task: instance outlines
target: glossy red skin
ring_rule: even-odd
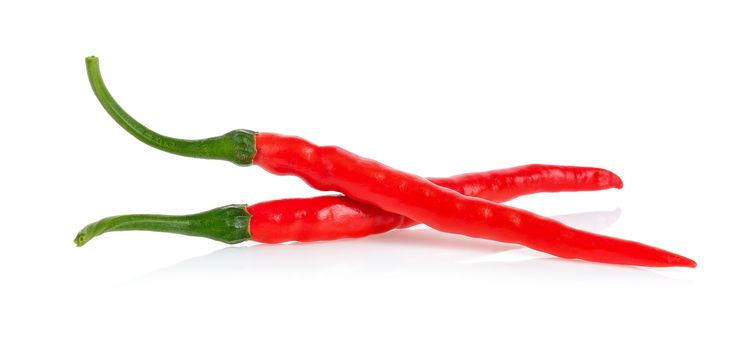
[[[279,243],[291,241],[308,242],[312,241],[333,240],[345,238],[357,238],[377,233],[387,232],[400,226],[404,220],[403,216],[385,211],[377,207],[355,201],[345,196],[336,195],[307,198],[298,198],[277,200],[258,203],[247,207],[247,212],[252,215],[249,224],[249,228],[252,240],[264,243]]]
[[[477,197],[497,202],[504,202],[524,195],[543,192],[589,191],[623,187],[623,182],[617,175],[610,171],[601,168],[534,164],[530,164],[511,168],[482,172],[469,173],[445,178],[428,178],[428,180],[440,186],[449,188],[467,196]]]
[[[439,186],[449,188],[467,196],[483,198],[495,202],[505,202],[520,196],[543,192],[555,192],[588,191],[623,187],[623,182],[616,174],[604,169],[589,167],[564,166],[537,164],[531,164],[512,168],[481,172],[469,173],[446,178],[428,178],[428,180]],[[418,223],[414,220],[406,218],[400,227],[408,227]]]
[[[311,186],[320,190],[340,192],[357,201],[370,204],[387,211],[405,216],[441,231],[511,243],[519,244],[560,257],[606,263],[645,266],[696,266],[695,262],[687,258],[661,249],[635,242],[595,234],[572,228],[554,220],[536,215],[527,211],[493,203],[481,198],[469,197],[447,188],[439,186],[422,177],[397,170],[375,161],[361,157],[338,147],[315,145],[301,138],[268,133],[260,133],[256,135],[257,151],[253,163],[274,174],[298,176]]]
[[[305,242],[349,238],[356,238],[411,226],[419,223],[411,219],[341,196],[336,195],[307,198],[285,199],[259,203],[248,207],[247,211],[251,214],[250,227],[253,241],[266,243],[279,243],[291,241]],[[461,193],[498,202],[505,201],[524,195],[541,192],[576,191],[598,190],[622,187],[622,181],[618,176],[608,170],[596,168],[534,164],[505,169],[459,175],[449,178],[428,178],[433,183],[456,190]]]

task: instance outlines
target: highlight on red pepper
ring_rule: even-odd
[[[236,243],[249,239],[265,243],[280,243],[294,241],[304,242],[363,237],[368,235],[387,232],[393,229],[410,227],[418,223],[414,220],[338,195],[331,195],[311,198],[285,199],[258,203],[251,206],[239,205],[223,207],[199,214],[182,216],[144,215],[129,215],[106,218],[87,226],[74,240],[80,247],[96,236],[108,231],[143,230],[178,233],[204,237],[227,243]],[[601,190],[622,187],[622,181],[616,174],[604,169],[597,168],[534,164],[506,169],[464,174],[448,178],[430,178],[433,182],[464,194],[499,202],[534,193],[543,192]],[[216,218],[232,218],[216,223]],[[235,210],[244,207],[245,212]]]
[[[126,113],[116,102],[107,90],[100,73],[98,58],[88,57],[86,61],[89,79],[94,92],[104,108],[128,132],[143,142],[161,150],[185,156],[228,160],[240,165],[256,164],[273,174],[298,176],[315,189],[342,193],[353,199],[415,220],[440,231],[519,244],[560,257],[606,263],[645,266],[677,266],[696,267],[696,262],[680,255],[640,243],[595,234],[575,229],[556,221],[522,210],[467,196],[435,184],[422,177],[394,169],[376,161],[358,156],[341,148],[332,146],[318,146],[298,137],[236,129],[222,136],[200,140],[186,140],[167,137],[148,129]]]

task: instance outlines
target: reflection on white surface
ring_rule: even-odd
[[[621,209],[618,208],[612,211],[596,211],[552,216],[552,218],[572,227],[592,232],[599,232],[610,226],[618,220],[621,215]]]
[[[336,277],[349,278],[374,278],[393,275],[434,276],[438,278],[484,278],[507,277],[529,281],[537,278],[561,281],[586,281],[592,285],[598,281],[623,283],[632,279],[639,281],[661,281],[667,283],[690,283],[663,276],[650,269],[592,263],[557,258],[519,246],[439,232],[428,228],[420,229],[397,230],[384,234],[368,236],[364,238],[312,243],[260,244],[242,247],[227,247],[206,255],[189,259],[174,265],[151,272],[131,282],[129,286],[148,285],[154,283],[173,282],[201,283],[205,281],[239,281],[249,278],[254,280],[283,278],[312,279]],[[572,226],[593,231],[599,231],[614,223],[620,217],[621,209],[610,211],[600,211],[558,216],[554,218]]]

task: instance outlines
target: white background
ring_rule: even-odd
[[[520,2],[470,1],[270,1],[259,3],[130,2],[31,1],[0,4],[0,141],[2,145],[1,348],[204,348],[211,346],[254,349],[315,347],[336,348],[743,348],[744,287],[743,164],[746,79],[746,13],[740,1],[524,1]],[[534,163],[600,166],[616,171],[626,182],[623,191],[534,195],[510,204],[559,218],[572,225],[669,249],[699,261],[697,269],[657,269],[622,267],[562,260],[514,246],[435,232],[423,226],[364,239],[311,244],[227,246],[204,239],[145,232],[111,233],[77,249],[71,241],[81,227],[104,216],[129,213],[191,213],[223,205],[318,194],[296,178],[272,176],[258,168],[239,168],[225,162],[181,158],[150,149],[123,131],[107,116],[90,91],[83,66],[86,55],[99,55],[104,76],[112,93],[129,112],[156,131],[184,138],[215,136],[239,127],[302,136],[318,144],[333,144],[418,175],[441,176]]]

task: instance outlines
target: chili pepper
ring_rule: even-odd
[[[451,189],[468,196],[481,198],[497,202],[504,202],[515,198],[524,195],[542,192],[559,192],[597,190],[612,188],[623,188],[623,182],[617,175],[610,171],[599,168],[533,164],[485,172],[468,173],[447,178],[427,178],[434,184]],[[418,223],[406,217],[400,228],[409,227]]]
[[[201,236],[229,243],[235,243],[248,239],[265,243],[279,243],[291,241],[305,242],[360,237],[415,225],[416,221],[366,204],[360,203],[343,196],[334,195],[309,198],[285,199],[259,203],[249,206],[229,206],[200,214],[183,216],[143,215],[131,215],[107,218],[86,227],[75,239],[76,244],[82,245],[94,237],[108,231],[136,229],[183,233],[190,235]],[[622,182],[618,176],[608,170],[596,168],[534,164],[506,169],[460,175],[449,178],[434,178],[429,180],[465,194],[501,201],[536,192],[595,190],[622,187]],[[227,220],[238,226],[227,226],[215,223],[215,218],[226,218],[232,215],[239,222]],[[242,235],[232,231],[233,227],[246,228]],[[235,207],[244,207],[246,213],[236,211]],[[185,231],[179,231],[180,228],[189,228]],[[173,223],[182,223],[182,227]]]
[[[86,59],[88,75],[94,92],[106,111],[126,130],[143,142],[161,150],[185,156],[228,160],[240,165],[256,164],[273,174],[297,176],[316,189],[343,193],[351,198],[418,221],[440,231],[519,244],[560,257],[607,263],[646,266],[697,266],[694,261],[680,255],[640,243],[584,232],[526,211],[463,195],[453,190],[441,187],[421,177],[391,168],[376,161],[358,156],[339,147],[315,145],[301,138],[269,133],[261,133],[245,130],[235,130],[222,136],[199,140],[186,140],[167,137],[151,131],[126,113],[115,101],[106,88],[101,77],[97,58],[90,57]]]
[[[620,177],[612,172],[601,168],[534,164],[484,172],[467,173],[447,178],[427,178],[434,184],[451,189],[468,196],[481,198],[496,202],[504,202],[525,195],[542,192],[561,192],[599,190],[613,188],[623,188],[623,183]],[[413,220],[405,217],[399,228],[409,227],[418,223]]]
[[[542,192],[558,192],[598,190],[624,187],[621,178],[612,172],[601,168],[536,164],[530,164],[511,168],[480,172],[468,173],[445,178],[428,178],[428,180],[440,186],[452,189],[467,196],[477,197],[498,202],[504,202],[524,195]]]

